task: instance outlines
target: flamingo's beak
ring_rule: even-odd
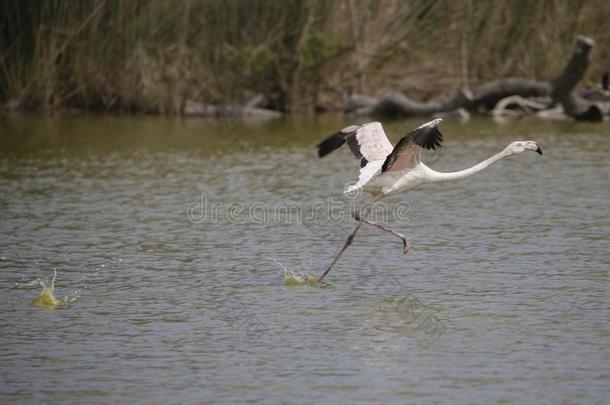
[[[536,152],[541,155],[543,155],[543,153],[540,147],[538,145]]]

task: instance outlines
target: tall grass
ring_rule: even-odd
[[[7,108],[31,109],[78,108],[100,110],[180,113],[187,99],[215,103],[241,102],[256,93],[266,94],[269,107],[285,111],[310,111],[319,106],[338,107],[348,92],[379,93],[390,88],[398,88],[426,98],[483,80],[516,75],[537,78],[551,78],[558,73],[571,51],[576,34],[592,36],[598,44],[587,80],[594,81],[609,67],[610,9],[606,0],[507,0],[492,2],[484,0],[277,0],[96,0],[77,2],[65,0],[5,0],[0,3],[0,102]]]

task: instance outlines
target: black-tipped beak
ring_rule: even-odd
[[[537,150],[536,151],[538,154],[543,155],[543,153],[540,147],[538,146]]]

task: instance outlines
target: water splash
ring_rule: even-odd
[[[284,275],[284,285],[293,287],[309,285],[310,286],[317,285],[321,285],[317,278],[308,274],[300,274],[288,269],[280,262],[275,259],[271,258],[266,258],[275,263],[283,269]]]
[[[42,287],[42,291],[37,298],[32,301],[31,305],[46,308],[54,308],[60,305],[68,305],[74,302],[78,299],[81,292],[77,291],[71,296],[66,296],[61,300],[57,299],[55,295],[55,282],[57,275],[56,269],[53,269],[53,278],[49,281],[44,281],[39,278],[23,284],[20,286],[29,287],[38,285]]]
[[[37,278],[28,282],[15,282],[15,287],[16,289],[23,288],[29,288],[33,287],[40,286],[42,282],[40,278]]]
[[[296,274],[292,271],[284,271],[284,284],[287,286],[299,286],[308,285],[312,286],[315,285],[319,285],[320,283],[317,278],[308,274]]]
[[[40,285],[43,289],[38,297],[32,301],[32,305],[35,306],[48,308],[52,308],[58,305],[59,303],[54,294],[55,282],[57,273],[55,269],[52,271],[54,272],[52,280],[49,284],[39,279],[37,279]]]

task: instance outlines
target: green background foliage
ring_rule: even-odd
[[[240,103],[259,92],[267,96],[268,107],[284,111],[313,111],[316,107],[339,108],[348,92],[357,92],[377,95],[389,89],[397,88],[424,99],[451,93],[458,87],[496,78],[514,76],[551,79],[558,74],[570,54],[577,34],[589,35],[598,43],[584,84],[594,84],[609,66],[610,6],[605,0],[505,0],[501,1],[399,0],[252,0],[248,1],[228,0],[100,0],[76,2],[63,0],[6,0],[0,3],[0,103],[7,108],[30,109],[77,108],[97,110],[179,113],[188,99],[208,103]]]

